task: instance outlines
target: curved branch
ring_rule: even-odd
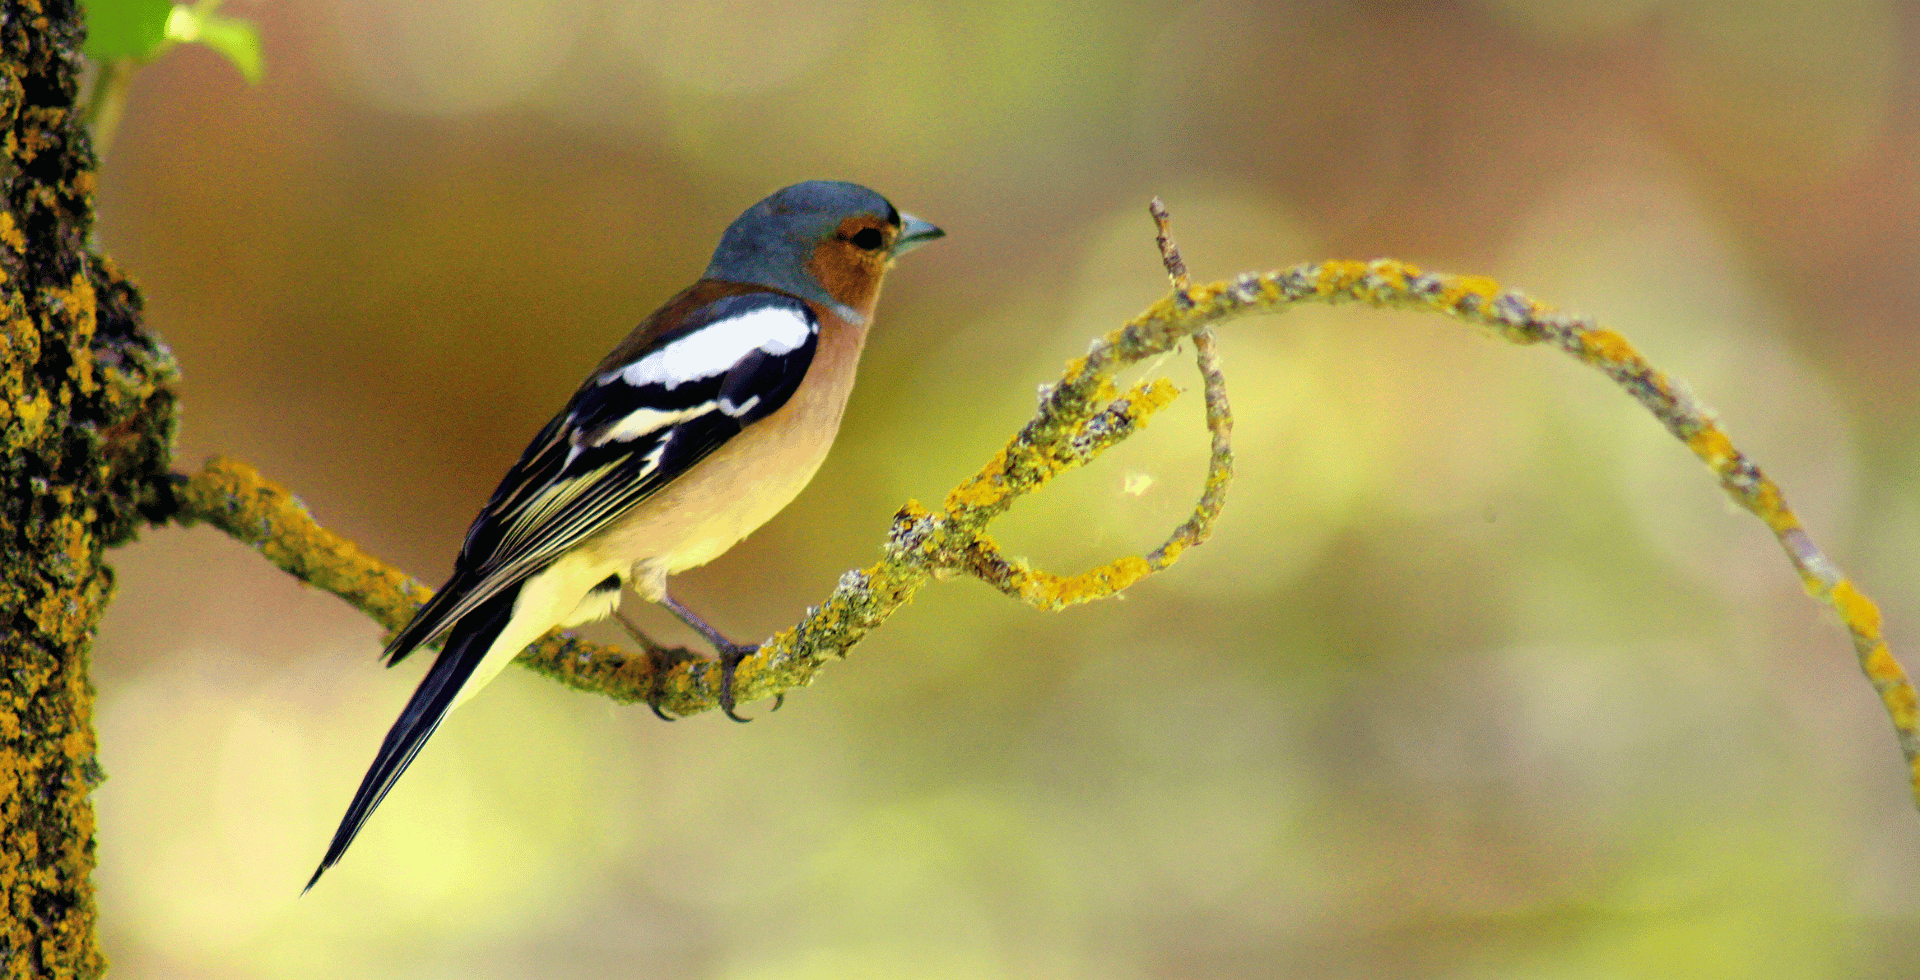
[[[1201,505],[1169,543],[1146,558],[1126,558],[1075,577],[1047,576],[1001,555],[984,531],[1018,499],[1138,428],[1173,392],[1161,382],[1139,385],[1120,398],[1111,383],[1118,371],[1224,321],[1308,302],[1351,303],[1448,315],[1488,327],[1515,344],[1549,343],[1602,372],[1642,404],[1715,472],[1728,495],[1772,529],[1810,594],[1836,610],[1850,631],[1861,667],[1882,699],[1909,767],[1916,801],[1920,803],[1920,716],[1914,689],[1883,638],[1878,609],[1812,542],[1775,483],[1738,449],[1684,384],[1652,367],[1622,336],[1503,289],[1492,279],[1429,273],[1405,262],[1326,262],[1177,289],[1130,322],[1097,342],[1047,390],[1035,415],[992,461],[950,493],[936,512],[911,501],[896,514],[879,563],[844,574],[833,592],[798,625],[773,636],[740,667],[735,688],[740,701],[764,697],[810,683],[826,660],[843,655],[939,572],[962,570],[979,575],[1034,605],[1051,608],[1112,594],[1178,558],[1180,550],[1203,539],[1230,470],[1224,397],[1208,407],[1216,452]],[[210,520],[262,548],[280,566],[352,601],[392,628],[426,592],[315,525],[289,496],[231,462],[217,461],[183,486],[184,517]],[[572,686],[629,701],[649,699],[679,714],[714,707],[719,673],[713,662],[638,656],[553,633],[523,655],[520,663]],[[1195,341],[1211,391],[1219,371],[1210,337]]]

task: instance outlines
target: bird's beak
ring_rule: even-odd
[[[901,230],[890,252],[890,256],[895,258],[945,235],[943,230],[926,221],[904,212],[901,216],[902,225]]]

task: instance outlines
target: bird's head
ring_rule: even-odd
[[[782,188],[748,209],[726,229],[704,278],[765,286],[830,306],[857,324],[870,317],[884,274],[894,258],[945,234],[930,223],[898,211],[884,197],[860,185],[834,181],[809,181]]]

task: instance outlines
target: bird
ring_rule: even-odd
[[[667,577],[715,559],[787,506],[820,468],[840,425],[886,272],[896,258],[946,234],[857,183],[817,180],[784,187],[750,207],[726,228],[702,276],[650,314],[596,366],[558,414],[535,436],[470,526],[449,579],[391,640],[382,656],[389,667],[438,639],[442,649],[381,744],[304,895],[339,859],[441,722],[543,633],[608,617],[627,589],[669,611],[714,645],[721,670],[720,706],[734,721],[733,671],[757,647],[735,643],[668,593]]]

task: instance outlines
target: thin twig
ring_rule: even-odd
[[[1161,253],[1165,269],[1174,289],[1179,292],[1189,287],[1188,270],[1172,234],[1170,213],[1161,199],[1156,195],[1149,201],[1149,211],[1156,224],[1156,242]]]
[[[1184,549],[1205,542],[1222,510],[1234,470],[1231,443],[1232,417],[1215,337],[1211,329],[1203,326],[1192,333],[1198,367],[1202,376],[1207,426],[1211,437],[1209,467],[1202,495],[1191,517],[1175,531],[1168,541],[1145,557],[1149,567],[1157,571],[1169,566]],[[1150,200],[1149,210],[1156,224],[1156,241],[1175,295],[1183,295],[1190,286],[1186,264],[1172,233],[1171,216],[1160,197]]]

